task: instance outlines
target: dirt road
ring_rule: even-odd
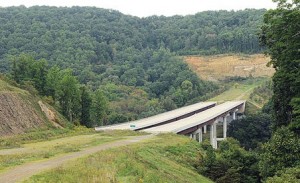
[[[22,165],[0,174],[0,182],[3,183],[12,183],[26,179],[33,175],[45,170],[57,167],[70,160],[71,160],[88,155],[104,150],[112,148],[117,147],[123,146],[135,143],[153,137],[153,135],[146,135],[142,136],[139,136],[131,137],[127,139],[113,142],[86,149],[85,149],[81,151],[53,158],[43,161],[35,162]]]

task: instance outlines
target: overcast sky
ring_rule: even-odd
[[[149,16],[154,15],[166,15],[164,16],[180,15],[195,14],[195,13],[207,10],[239,10],[249,8],[253,8],[257,9],[264,8],[268,9],[277,7],[271,0],[0,0],[0,6],[4,7],[24,5],[28,7],[36,5],[61,6],[93,6],[101,8],[112,9],[117,10],[123,13],[141,17]]]

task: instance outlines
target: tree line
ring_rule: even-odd
[[[31,87],[30,93],[37,94],[47,97],[44,99],[51,104],[58,107],[64,116],[72,123],[79,123],[88,127],[91,127],[97,125],[102,125],[106,123],[106,116],[108,105],[107,100],[100,88],[92,93],[85,85],[80,85],[78,80],[73,74],[72,69],[60,69],[58,66],[48,67],[48,62],[44,59],[36,60],[31,55],[23,54],[11,58],[12,64],[11,76],[14,81],[27,89]]]
[[[196,15],[167,17],[161,16],[153,16],[145,18],[139,18],[122,14],[116,11],[97,8],[81,7],[64,8],[48,7],[35,7],[27,8],[21,5],[20,7],[0,8],[0,39],[0,71],[4,72],[9,70],[9,63],[7,58],[11,55],[18,55],[22,53],[28,53],[39,59],[43,58],[47,60],[51,66],[57,65],[62,68],[72,68],[81,82],[95,82],[103,79],[100,75],[108,69],[116,69],[110,67],[113,65],[121,66],[125,63],[130,69],[134,68],[138,62],[143,62],[143,68],[151,66],[151,63],[142,61],[139,55],[149,54],[149,50],[157,50],[161,48],[180,55],[201,54],[234,53],[254,53],[261,52],[263,48],[259,44],[257,36],[259,26],[262,22],[262,17],[265,10],[223,11],[210,11],[198,13]],[[121,82],[128,85],[128,82],[123,79]],[[118,76],[118,80],[123,76]],[[129,83],[133,85],[137,83]]]
[[[82,82],[73,74],[76,72],[71,69],[62,69],[57,66],[49,66],[48,62],[44,59],[35,59],[32,55],[24,54],[10,57],[11,66],[10,77],[19,85],[37,95],[43,96],[51,104],[57,107],[61,113],[69,119],[72,123],[79,122],[83,125],[90,127],[98,125],[105,125],[128,121],[150,116],[162,112],[171,110],[185,105],[191,102],[205,99],[208,93],[212,93],[217,91],[218,87],[214,84],[200,80],[195,74],[190,71],[186,64],[174,57],[164,50],[160,50],[152,53],[152,59],[158,62],[146,73],[142,68],[132,69],[120,68],[126,73],[126,77],[120,77],[129,83],[125,85],[119,82],[112,82],[116,79],[108,74],[105,77],[106,81],[99,81],[97,86]],[[137,87],[132,83],[139,83]],[[110,72],[117,72],[112,70]]]
[[[209,143],[202,144],[203,156],[197,167],[200,173],[209,177],[217,182],[254,182],[280,183],[284,182],[295,183],[300,182],[300,120],[299,116],[300,102],[300,87],[299,83],[300,73],[299,62],[300,58],[300,54],[299,50],[300,46],[300,2],[297,0],[290,1],[282,0],[275,0],[278,4],[277,9],[267,11],[264,17],[264,23],[261,29],[260,37],[261,41],[267,48],[266,53],[272,58],[270,63],[277,70],[272,78],[273,84],[272,89],[274,94],[270,100],[258,114],[250,115],[237,121],[233,121],[228,130],[228,135],[236,139],[230,139],[220,143],[220,147],[217,151],[213,150]],[[264,88],[258,88],[257,91],[261,91]]]

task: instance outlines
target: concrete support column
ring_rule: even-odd
[[[227,115],[226,115],[223,120],[223,138],[226,138],[227,136]]]
[[[202,128],[202,126],[199,131],[199,143],[203,141],[203,137]]]
[[[212,123],[210,126],[210,143],[212,146],[213,148],[214,146],[214,141],[213,143],[214,137],[214,133],[213,135],[214,129],[213,130],[214,126]]]
[[[216,120],[213,124],[214,128],[213,126],[213,148],[215,148],[216,150],[217,146],[217,122]]]
[[[193,139],[196,140],[196,133],[193,133]]]
[[[217,126],[217,121],[214,122],[214,123],[210,125],[210,143],[215,150],[217,147],[217,128],[216,130]]]
[[[207,125],[204,125],[203,129],[204,127],[204,134],[208,133],[207,132]]]
[[[236,109],[235,111],[234,109],[233,116],[233,120],[236,120],[237,118],[237,113],[238,109]]]
[[[194,138],[193,137],[193,134],[190,134],[190,139]]]

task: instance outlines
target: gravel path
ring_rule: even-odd
[[[153,135],[146,135],[144,136],[139,136],[131,137],[127,139],[104,144],[90,148],[77,152],[49,159],[44,161],[34,162],[26,164],[19,166],[16,167],[3,173],[0,173],[0,182],[3,183],[13,183],[19,181],[21,181],[32,176],[32,175],[40,173],[40,172],[45,170],[54,168],[59,166],[68,161],[98,152],[104,150],[116,147],[124,146],[138,142],[153,137]]]

